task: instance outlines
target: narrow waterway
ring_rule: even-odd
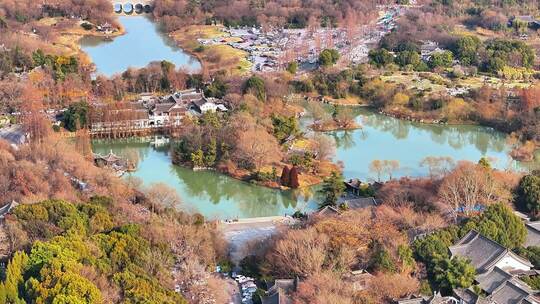
[[[331,132],[327,133],[336,140],[337,146],[336,161],[343,162],[345,178],[355,177],[365,180],[373,180],[377,178],[376,173],[370,172],[369,165],[374,159],[399,161],[401,167],[393,173],[393,177],[408,176],[427,176],[428,169],[420,166],[421,160],[427,156],[450,157],[456,161],[461,160],[477,161],[482,157],[488,157],[496,168],[524,169],[525,165],[511,160],[508,156],[509,148],[506,143],[506,136],[491,129],[475,126],[459,126],[418,124],[388,117],[363,109],[356,110],[357,120],[364,128],[358,130]],[[119,154],[138,153],[140,161],[138,170],[131,174],[142,179],[146,185],[158,182],[166,183],[177,190],[183,201],[182,209],[199,212],[209,218],[249,218],[253,217],[291,214],[296,210],[308,211],[318,208],[311,188],[302,193],[269,189],[240,181],[214,172],[202,171],[198,172],[172,165],[168,153],[167,145],[154,145],[150,139],[129,139],[131,140],[94,141],[94,152],[107,153],[111,150]],[[389,178],[383,175],[383,179]]]
[[[98,74],[103,74],[107,76],[124,72],[127,68],[132,67],[138,68],[143,67],[153,61],[167,60],[175,64],[177,68],[184,67],[190,71],[196,71],[200,69],[200,63],[196,59],[177,47],[175,43],[168,36],[161,32],[157,25],[146,17],[142,16],[121,16],[117,19],[124,26],[126,33],[111,40],[99,37],[89,36],[83,37],[80,42],[82,48],[91,58],[96,67]]]

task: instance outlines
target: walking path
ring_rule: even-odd
[[[247,245],[254,243],[258,241],[261,242],[269,238],[277,232],[278,232],[280,228],[290,226],[294,224],[296,220],[290,217],[282,216],[275,216],[271,217],[265,217],[246,219],[241,219],[237,221],[231,222],[222,221],[219,227],[223,233],[225,238],[230,244],[230,257],[232,262],[238,265],[238,264],[245,256],[249,255]]]

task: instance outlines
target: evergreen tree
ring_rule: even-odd
[[[527,233],[525,226],[519,217],[517,217],[509,207],[502,203],[498,203],[489,206],[480,216],[472,218],[462,227],[463,235],[472,229],[476,230],[483,235],[495,241],[504,246],[512,249],[520,247],[525,241]]]
[[[79,129],[84,128],[88,125],[89,106],[87,102],[81,101],[82,102],[75,103],[70,105],[63,115],[63,122],[66,129],[72,132],[76,131]]]
[[[263,79],[257,76],[252,76],[245,83],[243,92],[246,93],[251,93],[261,101],[266,101],[266,96],[267,98],[266,92],[265,83]]]
[[[200,167],[204,166],[204,154],[202,150],[200,149],[193,153],[191,153],[191,161],[194,167]]]
[[[298,67],[298,63],[296,61],[292,61],[288,63],[287,70],[290,74],[296,74]]]
[[[319,58],[319,64],[324,67],[329,67],[333,65],[338,61],[340,56],[338,51],[334,49],[325,49],[320,53]]]
[[[206,154],[204,158],[205,165],[208,167],[212,167],[215,164],[217,156],[217,144],[215,139],[211,139],[209,144],[207,150]]]
[[[378,271],[385,273],[394,273],[397,271],[397,267],[394,262],[388,251],[383,248],[380,248],[376,253],[373,259],[374,268]]]
[[[0,303],[7,303],[22,304],[26,302],[24,300],[19,298],[19,290],[23,289],[25,280],[23,276],[27,268],[29,262],[29,258],[26,253],[20,251],[15,253],[13,257],[7,267],[5,275],[6,275],[5,281],[0,285]]]
[[[520,205],[520,207],[535,215],[540,214],[540,177],[533,175],[527,175],[522,178],[519,184],[518,191],[518,202]]]
[[[333,172],[330,177],[326,178],[323,183],[322,189],[317,192],[323,197],[323,201],[320,204],[320,208],[327,206],[336,206],[338,199],[343,193],[345,189],[345,186],[343,182],[343,178],[341,174],[336,172]]]
[[[456,257],[449,259],[442,259],[438,262],[433,271],[433,274],[435,282],[443,294],[450,294],[454,288],[469,288],[473,283],[475,278],[476,272],[474,268],[469,261],[458,257]]]
[[[482,167],[486,169],[491,169],[491,165],[490,161],[486,157],[482,157],[478,162],[478,164]]]

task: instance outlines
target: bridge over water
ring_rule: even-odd
[[[152,1],[148,0],[112,0],[113,9],[116,14],[130,15],[137,14],[135,15],[146,14],[151,13],[153,9]]]

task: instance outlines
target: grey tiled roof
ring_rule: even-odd
[[[460,288],[461,289],[454,289],[453,292],[454,296],[455,296],[460,299],[461,299],[464,304],[474,304],[478,303],[478,301],[479,297],[472,291],[473,290]]]
[[[496,242],[482,235],[474,230],[472,230],[464,236],[456,245],[448,247],[453,257],[454,256],[458,256],[469,259],[477,271],[477,273],[483,273],[492,269],[499,260],[506,256],[510,256],[515,259],[532,268],[533,266],[530,262],[514,253]]]
[[[493,303],[494,304],[521,304],[534,303],[538,304],[537,300],[533,295],[537,292],[531,289],[528,285],[511,274],[495,266],[491,271],[476,276],[475,280],[478,282],[478,286],[484,291],[487,296],[485,298],[477,296],[471,289],[458,289],[454,290],[454,294],[461,299],[463,303],[468,304]]]
[[[340,214],[340,211],[336,208],[332,206],[325,206],[315,213],[318,215],[327,216],[328,216]]]
[[[419,297],[417,298],[408,299],[398,300],[397,303],[400,304],[424,304],[427,299],[429,299],[429,297]]]
[[[265,296],[261,298],[263,304],[290,304],[291,300],[289,296],[290,293],[296,290],[298,282],[298,279],[276,279],[273,284],[270,284]]]
[[[430,297],[425,296],[407,299],[398,300],[397,303],[400,304],[453,304],[457,303],[457,299],[453,298],[455,297],[447,296],[444,297],[437,293]]]
[[[280,304],[280,294],[281,293],[277,292],[263,297],[261,299],[262,304]]]
[[[523,283],[521,283],[516,280],[512,279],[507,281],[503,284],[488,297],[493,301],[498,304],[511,304],[522,303],[522,301],[529,297],[531,290]]]
[[[479,233],[473,230],[472,230],[455,245],[449,247],[452,256],[458,256],[466,258],[470,260],[472,264],[478,272],[483,272],[487,270],[492,263],[500,259],[506,252],[506,248],[491,240],[483,236]]]
[[[534,246],[540,246],[540,221],[536,221],[534,222],[530,222],[526,223],[527,235],[527,237],[524,245],[525,247]]]
[[[496,267],[489,272],[476,276],[476,281],[478,282],[480,287],[489,294],[490,294],[500,286],[504,282],[512,278],[512,275],[501,269]]]
[[[157,103],[154,110],[155,113],[160,113],[169,112],[171,108],[176,104],[173,103]]]
[[[346,199],[341,203],[346,203],[350,210],[351,209],[360,209],[369,207],[376,206],[376,202],[374,198],[372,197],[366,197],[362,198]]]
[[[539,303],[538,299],[533,296],[528,296],[528,297],[523,300],[522,299],[522,304],[537,304]]]
[[[191,102],[199,108],[207,102],[207,100],[205,99],[198,99]]]

